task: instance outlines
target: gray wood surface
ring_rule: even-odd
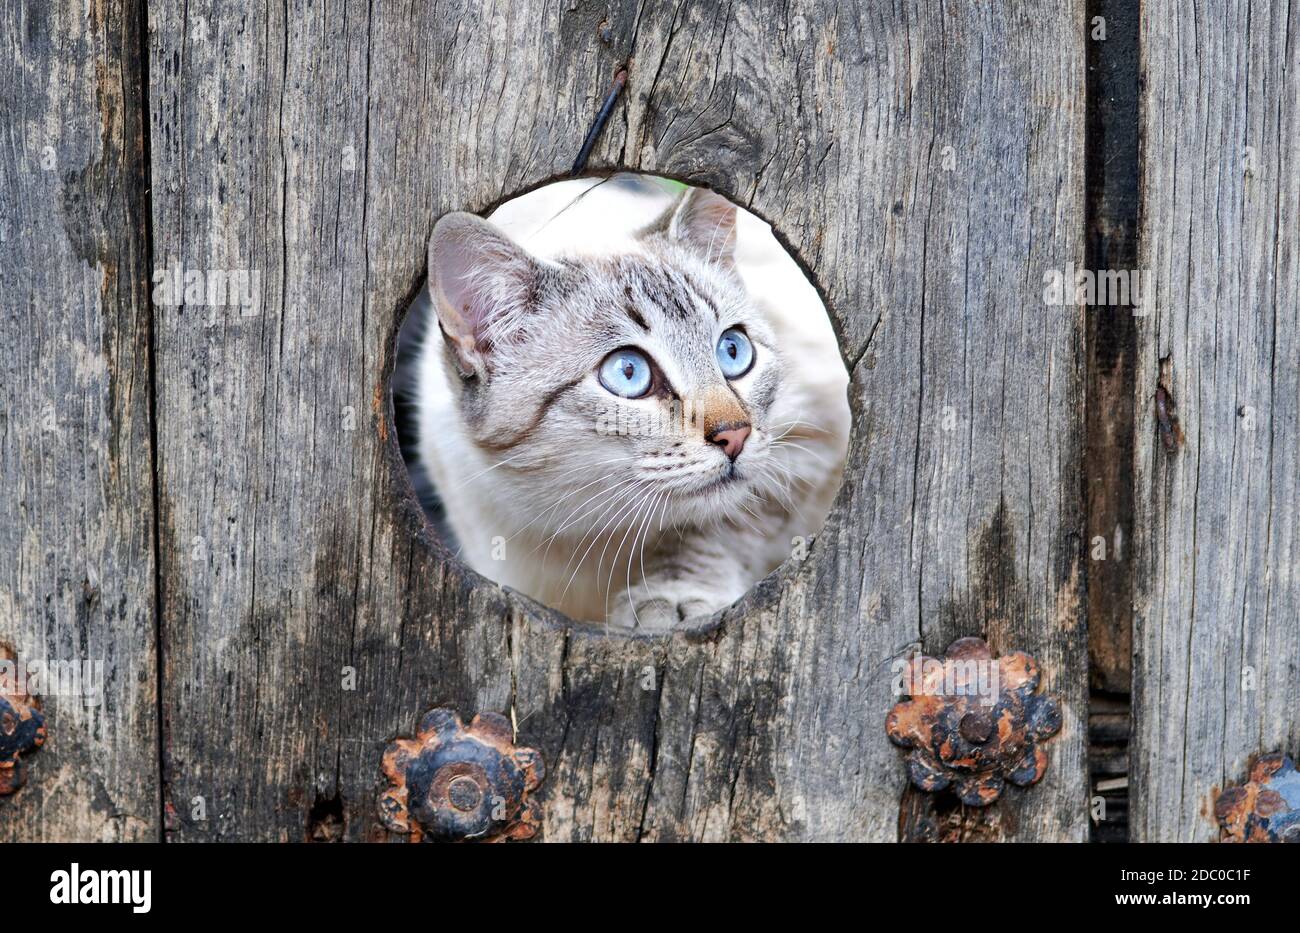
[[[158,262],[259,272],[258,309],[171,307],[156,309],[166,793],[177,811],[173,839],[301,839],[313,834],[312,817],[342,806],[342,839],[384,838],[373,807],[381,748],[434,704],[514,714],[521,742],[541,749],[547,762],[545,839],[895,839],[905,781],[900,756],[884,736],[893,659],[918,642],[933,654],[959,635],[986,633],[996,649],[1036,652],[1066,713],[1045,782],[1028,792],[1009,791],[985,830],[992,838],[1081,839],[1086,835],[1086,642],[1081,599],[1082,312],[1042,305],[1042,272],[1082,261],[1082,4],[902,5],[581,3],[244,5],[219,1],[150,7],[154,251]],[[632,59],[628,86],[591,163],[655,171],[714,186],[772,221],[825,288],[850,367],[856,431],[845,490],[811,556],[764,583],[709,636],[640,643],[575,629],[448,562],[426,535],[395,451],[387,386],[398,317],[423,278],[426,238],[445,210],[480,209],[566,171],[618,67]],[[346,666],[357,668],[357,690],[343,689]]]
[[[1286,2],[1184,4],[1173,0],[1143,4],[1144,104],[1144,203],[1140,265],[1152,274],[1150,313],[1138,321],[1136,502],[1137,590],[1134,624],[1133,838],[1143,840],[1211,840],[1219,837],[1211,809],[1216,790],[1245,780],[1250,757],[1268,751],[1300,752],[1300,526],[1295,508],[1300,491],[1300,228],[1300,79],[1294,11]],[[1186,440],[1171,453],[1158,437],[1154,397],[1163,380]]]
[[[507,713],[546,759],[545,839],[909,839],[933,802],[906,792],[901,757],[884,736],[894,660],[918,646],[934,655],[959,635],[984,634],[998,651],[1031,650],[1065,711],[1045,781],[961,822],[956,838],[1081,840],[1086,836],[1086,642],[1082,572],[1083,312],[1042,304],[1042,273],[1083,260],[1083,3],[996,6],[784,4],[599,4],[241,3],[207,0],[185,4],[5,4],[5,43],[19,52],[0,71],[6,122],[0,274],[6,294],[0,475],[0,633],[24,654],[107,660],[105,705],[92,710],[50,697],[51,741],[34,759],[31,786],[0,804],[0,839],[153,838],[188,840],[384,839],[374,808],[382,747],[433,705]],[[808,559],[782,567],[708,632],[643,642],[576,627],[462,569],[429,538],[396,451],[388,386],[400,313],[422,281],[427,235],[445,210],[479,209],[565,172],[616,70],[630,61],[628,87],[592,160],[710,184],[771,221],[824,288],[851,372],[855,432],[844,491]],[[249,304],[213,302],[232,274],[250,276]],[[155,268],[182,276],[177,295],[152,289]],[[58,169],[37,170],[49,144]]]
[[[149,413],[150,397],[147,223],[138,51],[139,10],[134,3],[4,0],[0,10],[0,295],[0,640],[13,644],[22,662],[60,662],[60,695],[42,688],[50,740],[31,758],[28,787],[0,801],[0,841],[110,841],[158,838],[159,824],[152,457]],[[102,662],[102,701],[93,706],[94,691],[75,696],[61,674],[85,662]]]

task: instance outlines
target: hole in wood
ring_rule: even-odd
[[[478,572],[579,620],[656,632],[698,624],[736,601],[784,561],[804,559],[839,487],[849,428],[848,375],[819,294],[764,222],[716,193],[648,175],[624,174],[551,183],[500,205],[487,219],[460,212],[440,217],[429,244],[429,280],[409,309],[400,338],[393,396],[402,454],[426,515],[451,553]]]
[[[337,842],[342,840],[346,826],[346,817],[343,799],[337,794],[329,799],[318,793],[308,815],[307,828],[307,842]]]

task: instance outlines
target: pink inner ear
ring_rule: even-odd
[[[493,342],[509,338],[523,320],[537,270],[529,255],[488,222],[467,213],[446,216],[436,227],[430,250],[430,272],[437,312],[444,331],[465,348],[483,351]]]
[[[442,320],[444,330],[458,337],[467,337],[476,340],[481,336],[485,317],[485,307],[471,277],[473,268],[473,255],[462,240],[449,238],[447,242],[439,244],[436,260],[439,268],[432,271],[442,298],[447,307],[439,309],[441,319],[447,311],[456,317]]]

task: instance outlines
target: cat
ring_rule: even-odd
[[[660,207],[638,176],[615,176],[612,184],[583,180],[552,185],[540,211],[510,210],[530,196],[508,203],[489,220],[456,211],[437,221],[428,246],[428,285],[410,312],[424,331],[399,372],[415,411],[414,473],[436,493],[448,535],[471,568],[577,619],[660,632],[729,606],[820,528],[840,481],[848,434],[847,374],[819,299],[763,223],[708,189],[690,188],[644,226],[630,224],[634,204]],[[525,220],[542,215],[569,221],[527,233]]]

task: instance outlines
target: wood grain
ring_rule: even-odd
[[[0,165],[0,348],[0,641],[12,642],[23,662],[102,663],[102,699],[69,693],[42,688],[49,738],[44,749],[32,757],[28,787],[0,801],[0,841],[115,841],[159,838],[152,448],[150,427],[149,278],[138,5],[130,2],[5,2],[1,5],[0,110],[4,115]]]
[[[510,712],[548,764],[546,839],[893,839],[930,800],[905,799],[901,762],[883,734],[895,658],[970,634],[1038,655],[1066,714],[1043,785],[1008,794],[969,838],[1083,839],[1085,828],[1082,530],[1083,330],[1079,310],[1042,306],[1042,273],[1082,259],[1082,2],[1013,9],[906,3],[884,10],[811,2],[725,6],[649,3],[288,3],[253,9],[227,0],[6,6],[13,52],[0,77],[8,123],[0,272],[7,292],[0,469],[9,521],[0,530],[0,633],[26,655],[107,662],[102,707],[49,697],[51,738],[22,794],[0,804],[4,839],[155,838],[164,811],[169,839],[383,838],[373,809],[380,749],[432,705]],[[451,208],[481,209],[564,172],[617,67],[630,65],[628,88],[591,164],[659,172],[714,186],[772,221],[825,291],[851,372],[855,435],[844,490],[809,559],[783,567],[706,632],[647,642],[578,627],[459,568],[427,535],[397,456],[387,389],[399,316],[422,279],[425,243],[435,218]],[[249,305],[214,303],[211,287],[233,274],[252,277]],[[149,295],[155,268],[198,278],[200,291]],[[1279,516],[1260,541],[1278,555],[1292,544],[1295,524]],[[1293,449],[1275,440],[1269,490],[1294,473]],[[1270,382],[1271,399],[1294,389],[1286,374]],[[1267,593],[1292,585],[1278,570]]]
[[[1082,315],[1041,305],[1042,272],[1082,260],[1082,5],[1029,4],[1026,9],[906,3],[884,12],[814,3],[715,6],[650,3],[293,3],[260,8],[210,0],[150,7],[155,253],[159,262],[260,272],[257,313],[186,306],[157,309],[166,792],[178,812],[172,839],[302,839],[311,835],[311,812],[342,802],[345,839],[384,838],[373,808],[381,748],[433,704],[514,714],[521,740],[546,756],[545,839],[895,839],[904,780],[900,758],[884,736],[893,660],[918,642],[934,654],[959,635],[986,633],[996,649],[1036,652],[1067,714],[1043,785],[1006,794],[998,838],[1081,839],[1086,835],[1084,632],[1081,602]],[[772,221],[826,290],[850,368],[856,431],[845,489],[810,558],[766,581],[706,636],[645,642],[575,628],[450,562],[426,534],[396,453],[387,388],[399,315],[422,280],[426,239],[438,215],[452,209],[480,210],[566,170],[618,67],[631,60],[629,84],[591,165],[649,170],[712,185]],[[356,668],[357,690],[344,689],[345,667]]]
[[[1300,280],[1297,247],[1300,242],[1300,71],[1296,70],[1298,34],[1291,5],[1283,2],[1183,4],[1159,0],[1142,5],[1145,75],[1141,264],[1152,275],[1148,314],[1138,320],[1136,513],[1137,581],[1134,628],[1133,837],[1140,840],[1216,840],[1211,801],[1218,788],[1245,780],[1249,759],[1258,753],[1300,749],[1300,524],[1295,516],[1300,483]],[[1154,398],[1162,384],[1175,404],[1185,442],[1169,451],[1158,437]]]

